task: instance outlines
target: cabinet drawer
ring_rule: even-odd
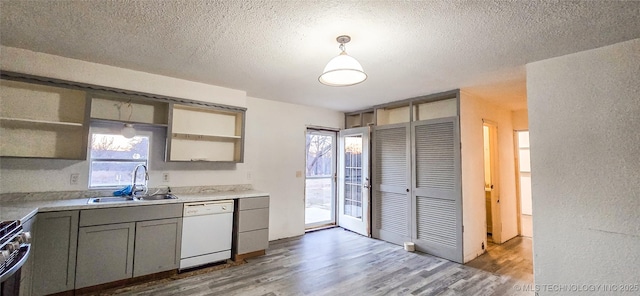
[[[258,209],[239,211],[238,228],[238,232],[243,232],[260,229],[264,229],[268,228],[269,224],[269,208],[261,208],[263,209]]]
[[[183,206],[180,202],[179,204],[140,206],[132,206],[100,209],[82,210],[80,213],[80,227],[86,226],[110,224],[140,221],[182,217]]]
[[[269,206],[269,197],[267,196],[265,197],[243,198],[239,199],[239,211],[246,210],[262,208],[268,208]]]
[[[268,229],[262,229],[253,231],[238,233],[238,246],[237,253],[242,254],[268,249]]]

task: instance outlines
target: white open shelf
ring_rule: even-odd
[[[82,123],[70,122],[55,121],[39,120],[30,119],[18,118],[14,118],[0,117],[0,121],[11,122],[21,123],[34,124],[56,125],[67,126],[75,126],[80,127],[84,125]]]

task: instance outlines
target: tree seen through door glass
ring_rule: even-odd
[[[308,132],[306,136],[306,161],[305,202],[305,224],[328,222],[332,220],[333,176],[333,153],[334,137],[330,135],[312,132]]]

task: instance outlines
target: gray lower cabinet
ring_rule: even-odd
[[[134,277],[166,271],[179,268],[182,222],[182,204],[138,206],[83,210],[80,212],[75,289],[79,289]]]
[[[115,281],[132,277],[133,272],[135,223],[120,223],[107,225],[84,227],[79,228],[76,273],[76,289]]]
[[[238,200],[236,219],[237,235],[235,241],[235,259],[251,257],[255,255],[260,255],[256,253],[268,249],[269,217],[269,196],[264,197],[244,198]]]
[[[135,258],[133,274],[134,277],[176,269],[179,267],[180,257],[182,219],[176,218],[167,219],[138,222],[136,224],[135,249]]]
[[[49,212],[37,214],[35,226],[33,229],[33,263],[31,295],[44,295],[73,290],[75,277],[77,236],[78,232],[79,211],[63,211],[59,212]]]

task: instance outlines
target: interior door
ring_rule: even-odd
[[[412,203],[415,207],[413,213],[413,221],[415,221],[413,232],[414,241],[418,250],[460,263],[463,263],[462,234],[462,197],[461,193],[460,140],[457,116],[421,121],[412,123],[413,144],[414,160],[412,164]]]
[[[372,157],[374,158],[372,166],[373,174],[372,192],[373,208],[373,221],[372,234],[374,238],[401,245],[405,242],[411,241],[411,214],[410,171],[410,132],[409,123],[399,123],[375,127],[373,134],[373,148]]]
[[[369,143],[370,134],[369,127],[360,127],[341,131],[339,135],[339,147],[338,192],[338,226],[366,236],[370,236],[370,215],[369,204],[370,196],[369,151],[370,141]]]
[[[486,201],[488,198],[487,212],[490,213],[491,219],[487,219],[487,224],[491,223],[491,227],[487,227],[487,231],[488,233],[490,228],[491,240],[495,243],[502,244],[502,240],[501,236],[502,232],[501,211],[500,200],[498,160],[498,152],[497,127],[496,123],[483,119],[483,131],[485,139],[485,146],[489,148],[485,150],[485,187]]]

